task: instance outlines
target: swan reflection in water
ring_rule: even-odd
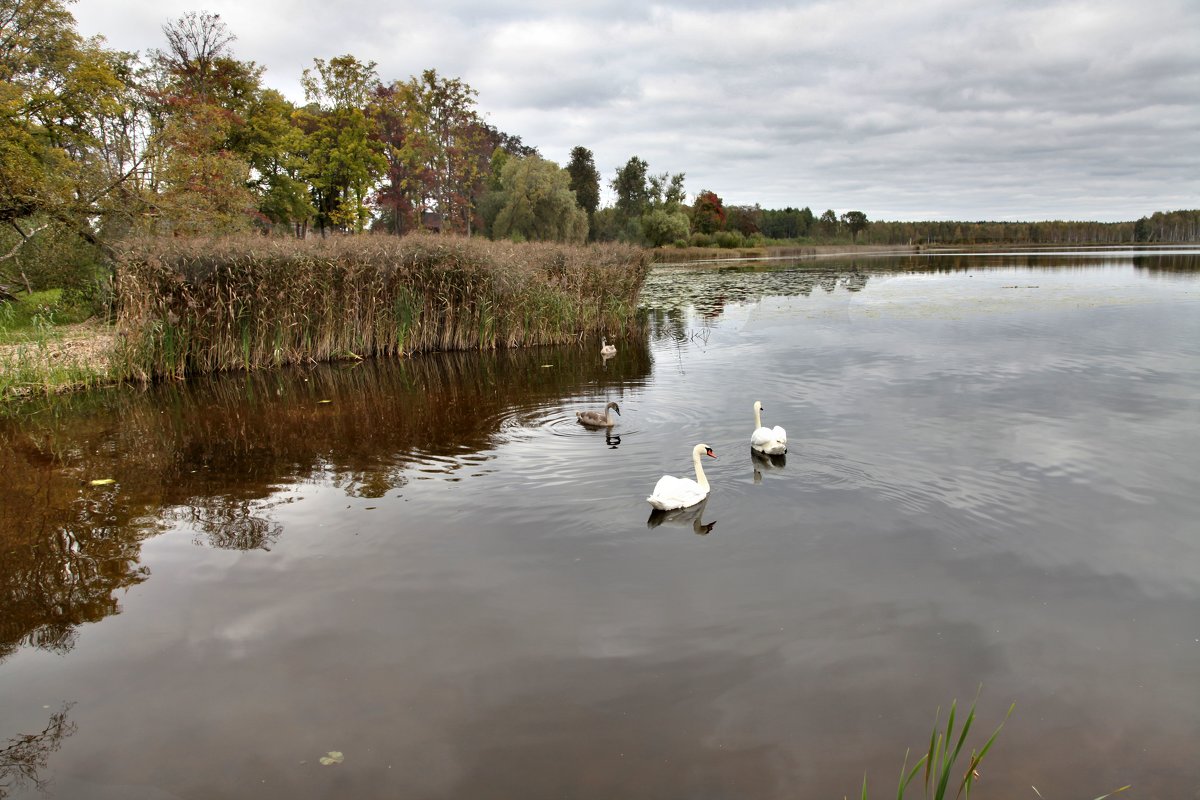
[[[605,444],[611,449],[617,449],[621,442],[621,436],[618,434],[613,434],[610,430],[606,430],[605,435]]]
[[[778,472],[783,470],[786,465],[786,454],[770,455],[751,448],[751,454],[754,470],[753,477],[754,483],[761,483],[764,472]]]
[[[715,527],[716,521],[705,523],[702,520],[703,513],[708,500],[707,497],[699,503],[685,508],[668,511],[654,509],[647,521],[647,527],[652,529],[666,524],[686,526],[690,525],[694,533],[698,535],[706,535]]]

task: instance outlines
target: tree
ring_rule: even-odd
[[[700,233],[712,234],[725,228],[726,214],[721,198],[711,191],[705,190],[697,194],[692,211],[692,227]]]
[[[823,235],[827,237],[832,237],[837,234],[838,219],[836,213],[832,209],[828,209],[819,216],[818,225]]]
[[[378,81],[375,71],[375,62],[364,63],[347,54],[330,60],[314,59],[314,68],[304,70],[301,82],[310,105],[302,113],[308,134],[308,177],[317,213],[317,222],[323,231],[326,225],[357,232],[364,230],[368,216],[367,203],[371,189],[387,168],[383,145],[375,134],[374,120],[368,115],[368,102]]]
[[[618,219],[622,225],[641,216],[648,206],[650,196],[647,181],[648,163],[634,155],[624,166],[618,169],[610,185],[617,195],[615,206]]]
[[[575,193],[570,187],[570,174],[553,163],[536,156],[522,158],[509,158],[502,169],[501,180],[501,203],[491,227],[494,238],[581,243],[586,239],[588,231],[587,213],[578,205]]]
[[[742,205],[726,207],[726,230],[731,230],[739,232],[745,237],[760,232],[760,222],[762,211],[757,205],[753,206]]]
[[[660,174],[649,176],[648,181],[648,198],[650,207],[661,208],[670,211],[678,210],[682,205],[686,197],[684,189],[684,172],[671,175],[665,172]]]
[[[595,238],[593,219],[600,202],[600,175],[595,165],[592,151],[582,146],[576,146],[571,151],[570,160],[566,169],[570,177],[570,188],[575,193],[578,204],[587,212],[589,224],[589,238]]]
[[[121,113],[125,87],[114,70],[119,58],[102,47],[98,39],[84,40],[75,32],[75,21],[62,0],[0,0],[0,227],[4,228],[0,244],[0,278],[8,282],[25,268],[15,268],[21,250],[36,237],[78,237],[91,244],[99,244],[95,224],[109,210],[108,199],[132,173],[113,174],[104,151],[104,134],[108,121]]]
[[[439,215],[448,229],[470,234],[473,220],[473,199],[481,179],[486,175],[487,158],[491,150],[485,146],[485,127],[475,110],[476,91],[460,79],[440,77],[435,70],[425,70],[420,77],[414,77],[398,88],[401,102],[405,105],[407,129],[399,155],[412,177],[419,212],[431,211]]]
[[[653,247],[660,247],[681,240],[686,240],[690,234],[687,213],[679,209],[671,211],[664,208],[657,208],[651,210],[641,217],[640,224],[643,238],[647,244]]]
[[[296,108],[279,91],[267,90],[257,95],[247,109],[244,125],[237,133],[239,151],[243,152],[251,168],[249,184],[257,199],[258,213],[269,223],[295,226],[298,235],[303,235],[307,224],[315,213],[304,177],[305,163],[305,136],[293,121]]]
[[[847,227],[851,233],[853,240],[857,241],[857,234],[868,227],[869,221],[865,213],[858,211],[847,211],[841,215],[840,221]]]

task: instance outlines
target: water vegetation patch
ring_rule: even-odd
[[[129,242],[119,253],[118,294],[122,342],[117,353],[119,369],[130,378],[144,380],[198,373],[437,351],[490,349],[565,343],[595,336],[623,337],[638,331],[637,296],[651,264],[642,248],[620,244],[579,246],[545,243],[516,244],[446,236],[415,235],[406,237],[341,237],[306,242],[249,236],[218,239],[146,239]]]

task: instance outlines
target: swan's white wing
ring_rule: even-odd
[[[659,479],[647,501],[656,508],[663,510],[670,510],[694,505],[705,498],[708,493],[694,480],[666,475]]]
[[[786,434],[782,428],[777,426],[773,429],[769,429],[764,426],[758,428],[753,431],[751,439],[752,448],[768,454],[781,454],[786,452]]]

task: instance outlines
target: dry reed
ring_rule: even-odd
[[[637,327],[637,297],[650,265],[642,249],[624,245],[569,246],[553,244],[519,244],[416,234],[405,238],[361,236],[304,242],[253,237],[212,240],[140,240],[129,243],[119,257],[118,286],[123,343],[117,358],[125,375],[141,379],[306,362],[447,350],[467,350],[563,343],[603,333],[617,339]]]

